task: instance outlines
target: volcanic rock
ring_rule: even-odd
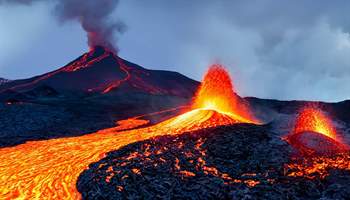
[[[88,169],[82,173],[77,184],[78,189],[85,199],[182,199],[235,199],[243,194],[245,190],[249,191],[261,184],[265,187],[271,186],[271,181],[278,177],[283,169],[283,163],[288,162],[289,149],[287,144],[279,139],[276,135],[269,133],[267,127],[254,125],[243,124],[226,127],[196,131],[177,136],[165,136],[128,145],[116,151],[109,153],[107,157],[96,163],[91,164]],[[247,192],[255,196],[253,192]]]
[[[293,146],[297,149],[301,151],[301,153],[312,154],[316,154],[320,155],[327,154],[333,154],[343,152],[347,149],[345,145],[332,138],[331,138],[320,133],[309,131],[305,131],[305,132],[294,134],[287,138]]]
[[[311,178],[307,176],[294,176],[293,174],[299,174],[298,170],[308,170],[308,164],[298,165],[299,161],[291,160],[293,151],[291,146],[271,131],[269,126],[264,126],[244,124],[227,126],[191,132],[175,136],[164,136],[128,145],[118,150],[108,153],[106,157],[98,162],[90,164],[89,169],[85,170],[80,176],[77,183],[77,187],[84,199],[323,199],[346,199],[350,187],[345,180],[350,180],[350,173],[346,170],[332,169],[330,162],[325,170],[330,170],[325,178],[320,177],[325,173],[316,174]],[[342,158],[346,166],[349,158],[347,154]],[[328,157],[334,162],[342,157]],[[313,162],[320,163],[319,158]]]

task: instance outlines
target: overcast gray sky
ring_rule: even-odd
[[[325,0],[314,1],[308,0],[262,0],[242,1],[220,0],[215,1],[205,0],[182,0],[174,1],[152,0],[145,1],[133,0],[121,0],[110,20],[122,21],[127,27],[123,34],[118,34],[114,43],[119,49],[119,56],[148,68],[177,71],[199,81],[210,63],[219,62],[228,67],[239,94],[246,96],[255,96],[263,98],[292,99],[335,101],[350,99],[350,34],[350,1],[342,0],[329,1]],[[86,34],[76,21],[59,22],[55,19],[53,2],[38,0],[31,5],[11,5],[5,4],[0,6],[0,77],[12,79],[29,77],[57,69],[88,50]],[[31,0],[19,0],[25,2]]]

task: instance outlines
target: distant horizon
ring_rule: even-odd
[[[246,98],[255,98],[271,100],[284,101],[306,101],[317,102],[332,103],[336,103],[348,100],[350,100],[350,99],[346,99],[338,101],[323,101],[315,99],[306,100],[304,99],[284,99],[268,98],[253,96],[244,96],[240,95],[241,97]],[[27,77],[16,79],[8,79],[5,77],[0,77],[10,81],[19,80],[28,79],[45,74],[45,73],[52,72],[50,71],[39,74],[38,74],[28,77]],[[92,50],[90,49],[86,49],[88,50],[75,58],[60,66],[55,69],[53,69],[53,71],[62,67],[63,67],[74,60],[75,59],[76,59],[82,55]],[[142,67],[144,67],[144,66],[130,60],[124,58],[118,54],[118,58],[119,57],[129,62],[133,63]],[[200,82],[202,81],[201,79],[197,80],[192,78],[177,71],[173,71],[173,72],[177,72],[193,80]],[[163,70],[161,69],[151,69],[152,70]],[[145,67],[147,69],[149,69],[150,68]],[[170,70],[165,70],[168,71],[172,71]],[[204,74],[203,75],[204,77]]]
[[[165,2],[154,0],[147,3],[134,0],[126,1],[120,0],[110,17],[111,21],[115,21],[120,27],[114,34],[114,40],[109,40],[119,51],[120,57],[149,69],[175,71],[199,82],[210,64],[218,62],[226,66],[230,72],[236,89],[243,96],[287,100],[310,100],[334,102],[350,99],[350,56],[350,17],[347,12],[350,2],[321,0],[317,3],[288,1],[282,2],[267,0],[251,4],[242,0],[217,2],[209,1],[188,1]],[[0,0],[0,23],[4,29],[0,33],[0,45],[5,48],[0,49],[0,77],[13,80],[28,78],[54,70],[64,65],[89,50],[87,34],[75,18],[58,19],[54,1],[47,2],[40,0],[30,0],[34,3],[22,5]]]

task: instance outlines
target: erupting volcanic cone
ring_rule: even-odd
[[[248,106],[239,96],[234,93],[233,86],[228,72],[220,65],[212,65],[209,69],[204,78],[193,103],[191,110],[182,114],[169,119],[153,126],[151,128],[155,131],[174,134],[175,133],[180,133],[194,131],[201,129],[232,124],[239,123],[251,123],[258,124],[259,122],[254,118],[252,116],[249,111]]]
[[[293,131],[287,138],[290,144],[299,150],[303,153],[310,154],[328,154],[342,152],[347,149],[346,145],[345,145],[337,138],[335,129],[332,124],[332,123],[322,111],[318,109],[310,107],[311,108],[306,108],[301,111],[298,116]]]

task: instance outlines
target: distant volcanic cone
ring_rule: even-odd
[[[311,154],[330,154],[342,152],[347,149],[346,145],[342,143],[340,139],[337,137],[335,128],[334,128],[330,119],[320,110],[316,108],[309,107],[303,109],[299,114],[296,120],[294,128],[291,134],[287,138],[287,139],[291,145],[298,149],[301,153],[310,155]]]

